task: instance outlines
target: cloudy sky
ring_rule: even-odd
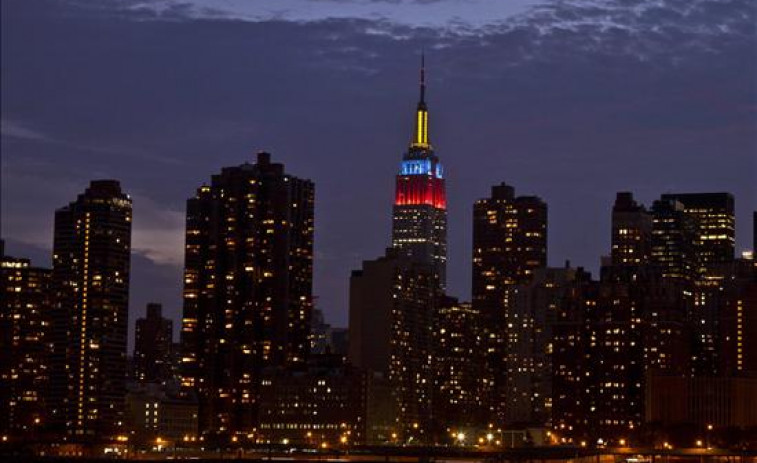
[[[134,199],[133,267],[131,301],[132,323],[148,300],[162,302],[171,316],[180,319],[184,202],[221,167],[253,160],[256,151],[267,150],[293,174],[316,182],[316,260],[315,291],[329,322],[344,326],[347,321],[347,284],[350,271],[388,246],[394,175],[411,135],[420,49],[426,53],[432,143],[446,168],[449,199],[450,290],[455,296],[470,298],[471,204],[502,180],[515,186],[517,193],[542,196],[549,204],[549,262],[561,266],[566,259],[593,270],[609,248],[610,210],[616,191],[631,190],[647,205],[664,192],[731,191],[737,198],[737,249],[750,248],[751,211],[757,209],[757,4],[750,0],[144,0],[3,0],[1,29],[2,233],[9,254],[30,257],[39,265],[49,265],[54,210],[72,200],[94,178],[117,178]]]

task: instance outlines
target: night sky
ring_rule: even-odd
[[[449,287],[452,295],[470,298],[471,222],[473,201],[488,194],[491,185],[504,181],[515,186],[517,194],[540,195],[549,205],[549,263],[560,267],[567,260],[596,272],[600,256],[609,253],[611,207],[617,191],[630,190],[647,205],[664,192],[730,191],[737,199],[737,252],[750,247],[751,211],[757,208],[757,4],[752,0],[467,0],[258,0],[192,1],[74,0],[66,1],[2,0],[2,233],[9,255],[32,258],[35,265],[49,266],[54,210],[67,204],[95,178],[117,178],[134,201],[130,323],[143,312],[146,301],[162,302],[168,315],[180,321],[185,200],[223,167],[254,161],[256,151],[266,150],[293,175],[312,179],[316,185],[315,294],[330,323],[346,326],[348,276],[363,260],[377,257],[389,243],[394,176],[412,133],[420,51],[426,51],[431,140],[446,169],[449,206]]]

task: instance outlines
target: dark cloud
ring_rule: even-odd
[[[174,234],[178,247],[161,242],[142,249],[133,262],[132,313],[153,297],[164,303],[179,316],[181,268],[165,256],[180,248],[182,237],[175,220],[196,188],[224,166],[251,160],[255,150],[267,149],[295,175],[313,179],[317,184],[316,291],[329,319],[345,325],[348,274],[363,259],[375,258],[389,242],[393,176],[411,133],[419,49],[427,49],[432,139],[447,169],[450,200],[450,289],[465,299],[469,294],[472,203],[495,183],[508,181],[521,193],[544,196],[550,206],[550,262],[559,266],[565,258],[594,269],[600,255],[609,251],[609,210],[617,190],[633,190],[647,203],[663,192],[725,190],[736,194],[739,247],[747,247],[748,212],[755,209],[757,75],[754,2],[747,0],[553,2],[498,24],[437,30],[362,19],[303,22],[238,20],[209,17],[195,20],[196,10],[179,7],[159,13],[149,9],[134,9],[132,2],[56,2],[2,1],[2,74],[3,234],[12,238],[11,251],[26,238],[49,248],[53,210],[74,198],[92,177],[116,177],[135,198],[135,226],[145,233],[160,229]]]

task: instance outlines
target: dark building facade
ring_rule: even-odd
[[[474,204],[473,217],[473,254],[472,307],[479,312],[484,329],[485,349],[487,353],[487,401],[491,416],[490,422],[501,423],[505,419],[506,387],[506,332],[513,291],[516,285],[530,282],[535,270],[547,266],[547,205],[540,198],[533,196],[515,196],[513,187],[503,183],[493,187],[491,197],[479,200]]]
[[[751,259],[736,259],[732,273],[725,283],[721,301],[718,323],[719,339],[719,374],[732,376],[757,375],[757,260]]]
[[[698,239],[697,225],[693,217],[686,213],[683,204],[673,198],[654,201],[652,208],[653,221],[652,242],[652,263],[661,268],[663,277],[677,279],[689,285],[693,285],[699,277],[701,268],[697,245]],[[693,286],[688,291],[693,293]]]
[[[314,220],[314,186],[312,182],[286,174],[282,164],[271,162],[270,153],[259,153],[256,163],[226,168],[212,178],[211,185],[199,187],[196,196],[187,201],[187,211],[184,286],[184,309],[181,334],[182,352],[182,385],[196,392],[199,402],[199,428],[209,437],[239,433],[246,434],[255,427],[259,376],[264,367],[304,364],[308,355],[312,305],[312,271]]]
[[[128,308],[132,205],[131,200],[115,180],[95,180],[77,200],[56,211],[55,218],[52,280],[55,293],[52,322],[53,347],[51,365],[50,419],[58,430],[64,430],[75,439],[90,440],[111,439],[122,427],[126,388]]]
[[[613,266],[638,266],[648,264],[652,249],[652,217],[646,210],[643,205],[638,204],[633,198],[632,194],[628,192],[622,192],[617,194],[616,200],[612,210],[612,239],[611,258]]]
[[[4,417],[0,425],[0,434],[13,440],[35,438],[47,423],[46,395],[49,382],[48,355],[51,343],[50,332],[51,303],[50,296],[50,270],[31,266],[30,260],[4,256],[0,245],[0,416]]]
[[[553,328],[554,335],[553,372],[553,429],[560,438],[576,444],[582,441],[601,439],[609,443],[630,435],[640,428],[644,417],[643,398],[644,354],[642,345],[641,310],[639,303],[633,296],[633,290],[627,284],[611,281],[592,281],[587,273],[576,277],[576,281],[569,287]]]
[[[734,197],[729,193],[685,193],[683,194],[665,194],[661,196],[661,201],[676,201],[683,205],[684,212],[693,219],[696,227],[696,236],[695,245],[700,267],[699,271],[706,280],[722,280],[725,276],[724,272],[727,271],[727,265],[734,261],[735,254],[735,204]]]
[[[173,321],[162,316],[162,305],[155,303],[148,303],[146,309],[146,317],[137,319],[135,330],[135,343],[133,356],[134,368],[134,378],[139,382],[164,382],[172,378],[172,351]]]
[[[400,171],[396,178],[396,188],[393,212],[392,246],[416,260],[433,267],[440,287],[444,288],[446,284],[447,238],[447,220],[445,182],[443,168],[430,142],[429,135],[428,110],[425,98],[425,72],[423,64],[421,68],[420,99],[417,106],[413,139],[401,162]]]
[[[364,371],[346,365],[340,356],[329,354],[311,356],[307,365],[299,368],[269,368],[262,375],[259,414],[259,431],[253,438],[259,442],[286,442],[296,445],[319,447],[344,448],[350,445],[364,443],[366,419],[366,376]]]
[[[198,431],[198,405],[195,397],[191,394],[185,394],[173,388],[154,383],[131,385],[126,396],[126,414],[125,418],[126,428],[130,437],[129,441],[131,445],[140,446],[150,449],[155,446],[156,441],[159,437],[166,447],[186,445],[190,442],[196,442]]]
[[[552,420],[552,368],[553,334],[552,330],[568,287],[576,278],[576,270],[567,266],[563,268],[551,268],[535,269],[531,283],[520,285],[513,291],[513,300],[504,333],[506,354],[505,358],[507,401],[505,409],[505,421],[508,426],[529,426],[542,427],[550,425]]]
[[[388,435],[395,434],[398,441],[417,443],[427,441],[430,435],[431,419],[433,319],[438,292],[437,274],[431,265],[421,263],[403,253],[390,249],[385,256],[375,260],[363,262],[362,270],[353,271],[350,279],[349,360],[355,366],[388,380],[391,390],[392,403],[384,408],[393,408],[394,414]]]
[[[440,440],[447,435],[447,428],[458,429],[485,429],[487,425],[487,417],[484,399],[485,386],[483,341],[481,337],[479,313],[472,308],[471,303],[461,303],[457,299],[445,296],[439,301],[434,318],[433,349],[433,369],[434,387],[432,398],[436,440]]]

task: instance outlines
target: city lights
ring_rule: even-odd
[[[559,1],[469,24],[455,20],[435,30],[432,2],[394,2],[413,27],[349,12],[389,7],[373,0],[334,14],[339,5],[310,1],[313,12],[327,7],[329,20],[302,20],[291,12],[273,17],[196,7],[165,10],[163,4],[121,8],[69,1],[50,9],[8,3],[14,19],[2,19],[10,62],[3,68],[3,151],[3,239],[0,245],[0,462],[18,457],[67,459],[450,462],[612,462],[747,461],[757,453],[757,322],[757,248],[757,218],[751,178],[753,92],[748,91],[754,60],[744,55],[751,10],[704,0],[677,11],[665,2],[608,0],[587,10]],[[245,140],[278,145],[276,153],[239,151]],[[88,179],[108,172],[123,179]]]

